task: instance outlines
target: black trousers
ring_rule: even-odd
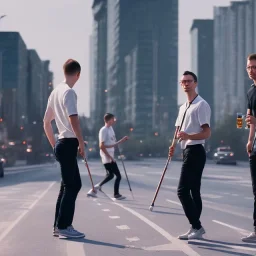
[[[255,232],[256,230],[256,152],[252,152],[254,153],[250,156],[249,160],[250,166],[251,177],[252,183],[252,187],[254,198],[254,210],[253,214],[254,226]]]
[[[54,150],[55,155],[57,160],[60,164],[62,181],[61,182],[60,190],[56,205],[55,218],[54,223],[54,227],[58,227],[60,229],[65,229],[72,224],[75,210],[75,204],[77,196],[82,186],[81,179],[77,162],[78,142],[77,138],[65,138],[57,141]]]
[[[104,179],[100,184],[100,186],[102,186],[106,183],[113,179],[115,174],[116,177],[114,185],[114,195],[118,195],[119,193],[119,188],[121,179],[121,175],[118,167],[116,163],[117,162],[114,162],[110,163],[104,164],[106,171],[106,177]]]
[[[202,210],[202,203],[200,191],[201,185],[201,181],[202,175],[206,160],[206,154],[203,145],[200,144],[196,145],[191,145],[187,146],[183,153],[183,163],[177,193],[187,218],[194,229],[200,229],[201,225],[200,218]]]

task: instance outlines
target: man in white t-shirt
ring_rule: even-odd
[[[77,163],[77,154],[78,150],[82,157],[85,158],[85,149],[84,142],[80,126],[77,109],[77,96],[75,92],[72,88],[80,77],[81,68],[79,63],[74,60],[70,59],[66,61],[63,67],[65,76],[65,81],[61,83],[54,89],[49,97],[47,107],[44,118],[44,129],[50,143],[53,148],[56,159],[60,164],[62,181],[61,182],[60,190],[56,205],[56,209],[53,230],[53,235],[59,237],[59,236],[69,238],[80,238],[85,236],[84,234],[74,229],[72,225],[75,208],[75,202],[82,185],[79,171]],[[59,133],[57,142],[56,142],[51,123],[54,119]]]
[[[196,93],[197,81],[197,76],[193,73],[189,71],[185,71],[181,79],[181,85],[187,97],[188,101],[180,107],[179,114],[175,126],[178,131],[177,138],[180,142],[181,147],[183,150],[183,162],[178,189],[178,196],[182,204],[185,213],[191,225],[192,226],[188,232],[178,237],[180,239],[197,239],[201,238],[205,231],[201,224],[200,219],[202,208],[202,203],[200,191],[201,185],[201,179],[206,160],[206,154],[204,146],[205,140],[209,138],[211,134],[210,124],[211,110],[207,102]],[[170,156],[173,156],[174,151],[174,147],[170,147]]]
[[[118,200],[121,200],[126,198],[120,194],[119,191],[119,187],[121,179],[121,175],[118,167],[114,158],[115,147],[121,143],[125,142],[129,138],[126,136],[121,139],[117,143],[114,131],[112,127],[112,126],[115,122],[115,118],[113,114],[107,113],[104,117],[105,126],[102,127],[99,132],[99,140],[100,154],[102,161],[107,173],[105,179],[95,186],[95,189],[101,189],[101,187],[112,179],[114,179],[113,178],[115,174],[116,178],[114,185],[114,198]]]

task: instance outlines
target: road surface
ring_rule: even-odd
[[[176,194],[181,162],[172,162],[169,167],[161,189],[155,204],[154,211],[150,212],[149,207],[165,163],[166,159],[152,159],[136,162],[125,162],[135,199],[133,200],[124,175],[121,163],[118,164],[122,173],[121,193],[126,196],[128,200],[115,202],[111,199],[113,191],[113,181],[103,187],[104,193],[98,193],[98,199],[87,198],[86,194],[90,187],[87,171],[83,163],[79,163],[83,183],[83,187],[78,197],[74,222],[74,227],[86,234],[85,239],[75,240],[60,239],[52,237],[52,225],[55,207],[55,202],[58,194],[60,177],[59,170],[56,164],[42,166],[15,168],[6,171],[5,178],[0,180],[0,256],[46,256],[70,256],[131,255],[142,256],[147,255],[172,256],[184,256],[239,255],[243,256],[256,255],[256,244],[241,243],[240,237],[252,231],[252,224],[253,198],[248,165],[228,166],[207,164],[202,178],[202,194],[204,205],[201,221],[206,230],[205,239],[191,242],[181,241],[175,238],[188,230],[189,225]],[[89,163],[95,183],[99,182],[105,174],[104,168],[99,161],[90,161]]]

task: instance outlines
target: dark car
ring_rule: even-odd
[[[218,164],[229,164],[236,165],[237,163],[235,156],[230,147],[218,147],[215,152],[213,156],[213,158],[217,165]]]

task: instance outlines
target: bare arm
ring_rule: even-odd
[[[116,144],[108,145],[104,145],[106,149],[107,148],[111,148],[115,147],[120,144],[127,140],[128,140],[128,136],[123,137],[121,140],[120,140],[115,143]]]
[[[84,142],[81,129],[80,125],[80,121],[79,120],[78,115],[71,115],[70,117],[69,115],[69,120],[73,130],[79,142],[79,146],[80,145],[84,144]]]
[[[204,124],[203,126],[202,124],[202,131],[200,133],[194,134],[189,134],[188,137],[189,140],[203,140],[208,139],[211,135],[211,130],[208,124]]]
[[[43,122],[44,122],[44,130],[48,139],[48,140],[52,147],[53,148],[55,144],[55,139],[53,131],[51,122],[52,122],[53,119],[54,121],[54,112],[52,108],[48,106],[46,110]]]

